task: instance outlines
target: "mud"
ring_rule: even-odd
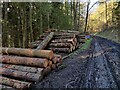
[[[42,81],[32,85],[30,89],[33,90],[43,88],[106,88],[118,90],[120,89],[120,45],[114,42],[98,37],[93,37],[93,40],[91,46],[88,50],[84,51],[81,51],[78,49],[76,54],[71,56],[67,58],[63,61],[63,65],[59,68],[53,71],[46,77]]]

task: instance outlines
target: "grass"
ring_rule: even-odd
[[[81,50],[87,50],[90,46],[92,39],[91,37],[90,39],[86,40],[87,41],[83,44],[82,45],[80,49]]]

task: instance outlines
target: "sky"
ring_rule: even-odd
[[[90,7],[96,2],[99,0],[90,0]],[[96,10],[97,6],[97,4],[95,5],[94,6],[90,11],[90,12],[94,12]],[[87,0],[81,0],[79,1],[85,2],[89,1]]]

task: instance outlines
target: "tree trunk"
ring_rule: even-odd
[[[77,8],[78,2],[73,2],[73,7],[74,19],[74,30],[77,30]]]
[[[3,77],[3,76],[0,76],[0,84],[4,84],[4,85],[7,85],[8,87],[5,86],[5,88],[9,88],[12,87],[17,89],[26,89],[30,87],[31,83],[28,82],[24,82],[24,81],[18,81],[18,80],[10,79],[11,78]],[[4,86],[3,87],[4,88]],[[9,87],[9,86],[11,86]]]
[[[20,71],[26,72],[35,73],[43,75],[44,71],[44,68],[39,68],[26,66],[16,65],[9,64],[5,64],[1,63],[3,64],[0,63],[0,67],[1,66],[4,68],[6,68]]]
[[[52,38],[53,38],[54,32],[51,32],[40,44],[37,48],[37,50],[41,50],[45,48]]]
[[[7,27],[8,29],[7,25],[8,27],[8,21],[7,23],[8,19],[8,14],[7,10],[8,6],[8,2],[4,3],[6,2],[3,3],[4,11],[4,18],[3,18],[5,22],[3,23],[2,34],[1,33],[2,37],[2,46],[4,47],[8,47],[8,30]]]
[[[87,9],[85,22],[85,26],[84,33],[86,33],[87,29],[88,22],[89,10],[90,1],[88,1],[87,4]]]
[[[0,66],[0,75],[4,75],[9,76],[16,78],[23,79],[24,80],[36,82],[36,81],[40,81],[43,77],[41,74],[37,74],[33,73],[25,72],[15,70],[6,68],[1,68]]]
[[[15,48],[2,48],[2,53],[5,54],[11,54],[20,55],[32,57],[34,56],[35,57],[39,57],[51,59],[53,58],[53,51],[49,50],[39,50],[29,49]]]
[[[32,2],[29,2],[30,5],[29,8],[30,6],[29,11],[29,21],[30,31],[31,41],[33,41],[33,35],[32,22],[32,9],[33,5],[32,7]]]
[[[10,56],[4,55],[3,55],[1,60],[0,58],[0,62],[3,63],[14,64],[23,65],[34,66],[44,68],[48,66],[48,60],[47,59],[39,58],[34,58],[26,57],[14,56]]]
[[[106,23],[106,31],[108,27],[107,15],[107,1],[105,1],[105,11]]]

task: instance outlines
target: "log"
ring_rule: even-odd
[[[79,48],[79,44],[78,41],[75,48]]]
[[[46,67],[44,71],[45,71],[44,74],[44,76],[47,76],[51,71],[51,66],[47,66],[49,67]],[[53,64],[52,63],[52,65],[53,65]]]
[[[71,30],[58,30],[62,32],[74,33],[79,34],[80,32],[79,31]]]
[[[59,63],[57,63],[56,65],[57,69],[61,64]]]
[[[39,57],[51,59],[53,58],[53,51],[49,50],[41,50],[29,49],[15,48],[2,48],[2,53],[5,54],[11,54],[20,55],[32,57]]]
[[[55,29],[51,29],[45,32],[62,32],[73,33],[80,34],[80,32],[79,31],[71,30],[61,30]]]
[[[75,34],[73,33],[66,33],[62,32],[64,33],[60,32],[57,32],[57,34],[56,32],[54,36],[56,37],[67,36],[75,36]]]
[[[1,63],[16,64],[21,65],[34,66],[42,68],[44,68],[48,66],[48,60],[44,58],[33,58],[27,57],[13,56],[3,55],[1,60],[0,58],[0,60]]]
[[[55,52],[61,52],[68,53],[72,52],[72,49],[68,48],[47,48],[54,51]]]
[[[62,56],[60,55],[55,54],[54,56],[57,57],[57,63],[63,64],[62,63]]]
[[[70,36],[74,34],[76,35],[80,35],[76,33],[66,32],[55,32],[55,36],[67,35],[68,36],[69,35]]]
[[[33,42],[32,41],[29,45],[30,48],[37,48],[37,46],[43,41],[41,40],[36,40],[38,41]]]
[[[52,65],[52,61],[49,61],[49,65],[47,65],[51,67]]]
[[[8,86],[1,84],[0,85],[0,90],[6,90],[10,89],[13,90],[17,90],[15,88]]]
[[[38,44],[30,44],[29,47],[33,49],[34,48],[36,48],[40,45]]]
[[[32,44],[39,44],[43,41],[39,40],[36,40],[36,41],[29,43]]]
[[[44,68],[40,68],[32,67],[17,65],[7,64],[0,64],[0,66],[2,66],[4,68],[12,69],[25,72],[35,73],[43,75],[44,71]]]
[[[56,64],[57,63],[57,59],[58,59],[55,55],[52,60],[53,64]]]
[[[52,70],[55,70],[56,68],[56,64],[52,64]]]
[[[70,36],[56,36],[52,38],[55,39],[67,39],[72,38],[76,38],[76,36],[74,35]]]
[[[43,33],[43,34],[38,37],[40,38],[44,38],[49,35],[50,32],[46,32],[48,33]]]
[[[71,48],[74,46],[70,43],[52,43],[47,46],[49,47],[58,47],[59,48],[64,47],[67,48],[65,47]]]
[[[3,77],[3,76],[0,76],[0,84],[4,84],[4,85],[7,85],[7,87],[12,87],[17,89],[26,89],[30,87],[31,83],[28,82],[24,82],[24,81],[18,81],[18,80],[10,79],[11,78]],[[6,87],[6,86],[5,87]]]
[[[61,41],[60,43],[58,38],[58,41],[56,40],[52,42],[47,46],[52,47],[70,47],[74,49],[72,50],[74,50],[76,46],[76,42],[74,41],[69,41],[67,43],[67,38],[65,43],[65,40],[64,42],[61,40],[63,39],[60,39],[62,42]],[[35,44],[31,45],[31,48],[34,48],[38,46],[40,44]],[[56,45],[56,43],[57,43],[57,44]]]
[[[74,42],[75,43],[73,38],[69,39],[55,39],[50,42],[51,43],[72,43],[74,46]]]
[[[54,33],[55,32],[51,32],[40,44],[40,45],[35,49],[40,50],[44,49],[53,37]]]
[[[34,82],[42,80],[43,76],[41,74],[37,74],[33,73],[25,72],[15,70],[6,68],[1,68],[0,66],[0,75],[4,75],[9,76],[16,78],[17,78],[29,81],[33,81]]]

